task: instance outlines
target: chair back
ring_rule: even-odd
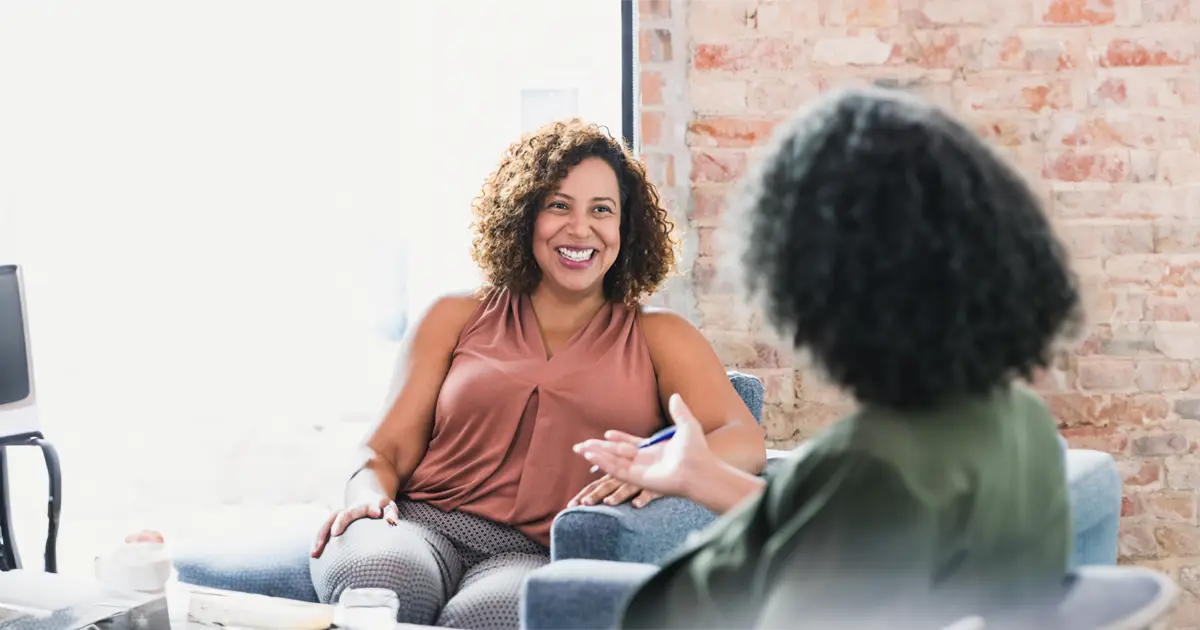
[[[727,374],[735,390],[742,399],[758,423],[761,424],[765,390],[761,381],[755,376],[731,370]]]

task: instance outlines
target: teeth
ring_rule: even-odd
[[[560,254],[569,259],[577,262],[581,262],[589,259],[594,254],[595,250],[593,249],[584,249],[580,250],[561,247],[557,249]]]

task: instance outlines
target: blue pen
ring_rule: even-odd
[[[638,444],[638,449],[640,450],[667,440],[673,437],[676,432],[676,426],[673,425],[654,434],[650,437]],[[590,470],[591,474],[599,471],[599,466],[593,466]]]

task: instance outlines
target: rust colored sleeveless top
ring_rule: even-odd
[[[617,303],[607,304],[549,360],[529,296],[493,288],[481,303],[462,331],[436,404],[434,426],[427,452],[403,489],[407,499],[426,502],[445,511],[460,510],[511,526],[548,547],[552,520],[583,487],[601,475],[590,473],[590,463],[572,451],[572,445],[613,428],[644,437],[665,426],[655,374],[640,326],[640,310]]]

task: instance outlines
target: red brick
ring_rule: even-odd
[[[1119,432],[1115,427],[1077,427],[1064,429],[1060,432],[1068,441],[1072,448],[1096,450],[1115,454],[1124,452],[1128,445],[1128,436]]]
[[[812,77],[790,77],[786,79],[774,78],[755,79],[750,86],[748,100],[749,108],[753,111],[772,113],[771,112],[791,111],[816,97],[821,91],[821,86],[818,80]]]
[[[692,150],[692,167],[691,178],[693,182],[731,183],[739,180],[745,172],[748,166],[748,155],[743,151],[718,151]]]
[[[663,130],[665,118],[665,113],[660,111],[643,111],[641,115],[641,141],[644,146],[661,146],[663,142]]]
[[[1148,525],[1138,524],[1127,526],[1123,523],[1119,530],[1118,551],[1122,559],[1128,558],[1135,559],[1155,557],[1159,554],[1159,546],[1152,531]]]
[[[1197,56],[1194,40],[1188,39],[1176,41],[1170,40],[1141,39],[1137,40],[1118,38],[1110,40],[1098,52],[1098,62],[1101,67],[1125,67],[1185,65]]]
[[[1195,525],[1187,524],[1169,524],[1156,527],[1154,531],[1154,536],[1162,551],[1169,555],[1182,556],[1194,556],[1200,554],[1200,530]]]
[[[667,19],[671,18],[670,0],[638,0],[639,17],[643,20]]]
[[[1054,110],[1069,108],[1072,102],[1072,90],[1070,81],[1066,79],[1035,77],[981,77],[968,80],[956,86],[958,100],[962,107],[969,110],[1025,110],[1039,112],[1048,109]]]
[[[764,403],[778,405],[785,408],[794,407],[795,403],[793,382],[794,378],[793,369],[781,368],[773,369],[747,369],[747,373],[760,379],[764,388]]]
[[[1164,115],[1132,113],[1121,110],[1109,110],[1105,113],[1089,115],[1072,112],[1058,112],[1050,118],[1043,119],[1046,128],[1040,132],[1048,146],[1105,148],[1125,147],[1138,148],[1165,148],[1179,142],[1180,138],[1187,138],[1191,121],[1181,117],[1168,117]]]
[[[1061,29],[1052,30],[1019,31],[1002,37],[991,35],[982,39],[976,49],[977,58],[972,61],[982,70],[1000,69],[1033,72],[1063,72],[1084,67],[1088,62],[1087,33],[1082,31],[1065,31]]]
[[[843,36],[824,36],[814,39],[811,44],[811,58],[810,63],[814,66],[842,67],[847,66],[878,66],[886,64],[903,53],[904,44],[889,41],[883,37],[887,34],[868,29]]]
[[[1106,187],[1081,190],[1057,190],[1053,192],[1052,203],[1055,215],[1061,218],[1074,218],[1147,219],[1174,219],[1187,217],[1183,191],[1161,187],[1117,188]]]
[[[748,339],[746,334],[710,331],[707,335],[723,365],[734,368],[766,368],[785,367],[790,365],[790,357],[780,352],[772,345],[756,340]]]
[[[1129,426],[1139,428],[1160,423],[1168,418],[1171,408],[1167,400],[1159,394],[1116,394],[1109,396],[1097,394],[1062,393],[1043,395],[1060,427],[1072,428]]]
[[[1113,0],[1049,0],[1049,2],[1042,2],[1045,6],[1038,12],[1038,16],[1042,22],[1053,24],[1112,24],[1117,16]]]
[[[1122,477],[1123,484],[1127,486],[1146,486],[1160,481],[1162,477],[1162,467],[1159,462],[1152,460],[1142,460],[1129,459],[1116,462]]]
[[[1179,361],[1137,361],[1135,371],[1135,382],[1139,390],[1146,392],[1177,391],[1186,389],[1191,385],[1192,377],[1190,366],[1187,362]]]
[[[960,0],[911,0],[904,3],[904,11],[903,22],[923,28],[929,27],[964,25],[982,26],[1000,23],[1012,23],[1016,18],[1025,21],[1022,13],[1028,14],[1029,7],[1028,0],[1011,0],[1003,3],[987,2],[964,2]]]
[[[1122,517],[1134,516],[1138,513],[1136,507],[1134,500],[1128,495],[1122,496],[1122,501],[1120,515]]]
[[[1158,167],[1158,173],[1161,180],[1166,183],[1178,185],[1200,183],[1200,153],[1189,150],[1174,150],[1162,152]]]
[[[1143,495],[1139,497],[1139,512],[1165,522],[1173,522],[1190,523],[1196,520],[1196,504],[1194,491],[1184,491],[1164,490]]]
[[[662,62],[672,61],[673,57],[671,31],[664,29],[642,29],[639,34],[639,59],[641,63]]]
[[[1197,7],[1197,14],[1193,15],[1191,11],[1191,6],[1196,6],[1189,0],[1143,0],[1142,5],[1142,18],[1144,22],[1151,23],[1165,22],[1169,23],[1194,21],[1195,17],[1200,17],[1200,6]]]
[[[716,261],[710,258],[700,258],[694,263],[691,274],[693,285],[698,295],[728,295],[736,293],[737,288],[729,273],[721,268]]]
[[[661,73],[648,71],[643,71],[640,76],[640,92],[641,104],[644,106],[655,106],[663,104],[663,77]]]
[[[692,121],[688,128],[688,145],[695,147],[751,147],[762,144],[769,138],[778,121],[735,117],[708,117]]]
[[[978,38],[964,39],[964,34],[952,29],[914,30],[898,47],[897,51],[892,57],[892,62],[907,64],[929,69],[953,69],[964,66],[971,67],[978,65],[984,44],[983,40]]]
[[[1188,321],[1192,319],[1187,300],[1176,296],[1153,295],[1146,298],[1146,318],[1151,321],[1170,321],[1179,322]]]
[[[892,26],[898,24],[900,19],[900,0],[832,0],[825,5],[825,24],[829,26]]]
[[[1097,257],[1105,257],[1117,254],[1151,253],[1155,251],[1155,235],[1154,226],[1147,222],[1125,223],[1083,223],[1073,222],[1061,226],[1058,232],[1072,255],[1078,258]]]
[[[703,43],[696,45],[693,57],[693,67],[700,71],[711,71],[716,70],[738,72],[753,70],[787,70],[792,67],[794,52],[791,41],[782,39],[750,39],[729,43]]]
[[[1096,83],[1090,87],[1089,96],[1089,104],[1093,106],[1108,105],[1124,105],[1128,98],[1128,91],[1126,79],[1117,77],[1107,77],[1102,79],[1098,79]]]
[[[1179,489],[1193,489],[1200,488],[1200,463],[1194,458],[1169,458],[1165,459],[1166,472],[1165,479],[1167,487]]]
[[[1159,322],[1154,324],[1153,331],[1153,338],[1156,349],[1169,358],[1181,360],[1190,360],[1200,357],[1200,326],[1191,322]]]
[[[1195,253],[1200,252],[1200,225],[1191,222],[1171,221],[1163,221],[1155,224],[1155,251],[1166,253]]]
[[[690,83],[692,108],[699,114],[733,114],[741,116],[746,114],[748,95],[748,82],[743,80],[728,80],[721,78],[716,78],[711,74],[704,74],[692,78]]]
[[[720,41],[759,36],[781,26],[773,23],[779,20],[768,20],[761,10],[763,4],[755,0],[720,0],[715,2],[694,2],[688,4],[688,26],[691,37],[696,41]]]
[[[1081,360],[1078,375],[1078,385],[1085,390],[1119,390],[1128,388],[1133,385],[1135,370],[1133,362],[1118,360]]]
[[[710,257],[716,257],[719,253],[718,235],[714,227],[703,226],[696,229],[697,239],[697,250],[699,256]]]
[[[1120,77],[1097,77],[1092,79],[1088,87],[1089,93],[1088,98],[1090,106],[1098,106],[1108,104],[1117,104],[1135,108],[1168,108],[1179,109],[1200,103],[1200,77],[1189,74],[1177,77],[1169,77],[1135,74]]]
[[[1086,153],[1071,151],[1046,153],[1043,176],[1049,179],[1068,182],[1081,182],[1090,181],[1115,183],[1129,180],[1131,169],[1129,154],[1125,152]]]
[[[676,185],[674,156],[667,153],[645,152],[641,153],[650,181],[660,188],[670,188]]]
[[[752,309],[748,308],[730,295],[699,295],[696,301],[696,308],[699,315],[698,326],[705,331],[741,332],[748,334],[760,326],[760,317]]]
[[[1186,437],[1177,433],[1157,433],[1152,435],[1148,435],[1135,438],[1131,441],[1131,454],[1139,456],[1158,456],[1175,455],[1188,452],[1190,444]]]
[[[720,223],[720,218],[728,201],[730,191],[728,187],[696,186],[692,192],[692,211],[691,220],[698,225],[716,225]]]

